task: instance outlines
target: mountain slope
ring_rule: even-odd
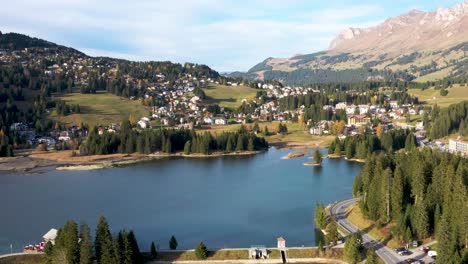
[[[402,15],[387,19],[382,23],[373,27],[361,29],[357,28],[350,28],[343,31],[331,42],[329,47],[326,51],[310,54],[295,56],[291,58],[269,58],[251,68],[246,76],[254,76],[258,79],[277,79],[282,81],[286,84],[299,85],[314,83],[336,81],[397,80],[409,80],[426,81],[449,76],[463,75],[467,73],[468,62],[467,58],[468,44],[468,0],[451,8],[441,8],[434,12],[426,12],[414,10]],[[359,74],[357,76],[349,73]]]

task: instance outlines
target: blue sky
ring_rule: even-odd
[[[355,1],[277,0],[149,0],[140,1],[119,0],[16,0],[3,2],[0,11],[0,31],[5,32],[19,32],[76,48],[90,55],[109,56],[134,60],[170,60],[176,62],[192,62],[206,64],[219,71],[244,71],[268,57],[290,57],[296,54],[310,53],[326,49],[330,41],[342,30],[348,27],[368,27],[383,22],[386,18],[404,13],[414,9],[433,11],[441,7],[450,7],[462,1],[445,0],[441,1],[415,0],[372,1],[364,0]]]

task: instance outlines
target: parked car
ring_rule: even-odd
[[[414,240],[413,242],[412,240],[412,247],[418,247],[419,245],[419,241]]]
[[[398,255],[403,256],[407,255],[411,255],[413,253],[410,251],[405,249],[405,250],[397,252]]]
[[[423,251],[426,255],[430,249],[431,248],[427,247],[424,246],[420,248],[420,251]]]
[[[433,258],[437,256],[437,252],[434,250],[429,250],[427,254],[428,254],[429,257],[433,257]]]
[[[399,252],[407,250],[405,248],[401,247],[398,248],[395,248],[395,252],[399,253]]]

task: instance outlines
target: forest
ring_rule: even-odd
[[[373,154],[367,160],[362,171],[355,179],[353,185],[353,195],[363,197],[359,205],[365,216],[381,225],[392,223],[391,228],[392,235],[402,241],[420,240],[434,235],[438,241],[437,263],[465,263],[468,259],[468,251],[466,247],[468,243],[468,197],[467,193],[468,177],[468,161],[457,155],[436,151],[426,148],[422,150],[414,150],[392,154]]]
[[[116,153],[132,153],[136,152],[141,153],[148,154],[159,151],[167,153],[172,153],[182,151],[186,154],[195,153],[209,154],[216,151],[228,152],[267,150],[268,144],[264,138],[260,138],[253,134],[247,132],[243,125],[237,132],[225,132],[215,135],[208,132],[199,134],[193,130],[181,129],[167,129],[147,130],[139,131],[132,129],[132,126],[128,120],[123,120],[120,134],[105,132],[100,136],[96,126],[91,130],[85,143],[80,146],[80,154],[85,155],[100,155]]]

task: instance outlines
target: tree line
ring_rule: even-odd
[[[465,135],[468,131],[468,101],[464,101],[459,103],[450,105],[448,108],[442,109],[436,105],[433,108],[431,112],[431,117],[432,123],[426,128],[430,131],[428,136],[433,139],[441,138],[457,132],[461,135]]]
[[[466,250],[468,243],[468,196],[467,192],[468,178],[468,160],[453,154],[426,149],[393,154],[374,154],[369,157],[362,171],[355,179],[353,185],[353,195],[358,196],[363,196],[359,206],[366,217],[382,225],[390,223],[396,224],[390,229],[393,235],[403,241],[410,241],[414,239],[423,239],[435,235],[438,241],[438,263],[465,263],[468,259],[468,250]]]
[[[416,138],[413,131],[408,129],[394,129],[380,135],[380,137],[372,135],[371,133],[367,132],[363,135],[355,136],[349,136],[342,140],[337,137],[335,140],[330,143],[328,150],[328,154],[340,156],[344,153],[345,157],[349,159],[355,158],[360,159],[366,159],[367,156],[377,151],[381,151],[391,153],[399,150],[403,148],[407,150],[411,150],[417,147]]]
[[[193,130],[183,129],[156,129],[139,131],[133,128],[128,120],[123,120],[120,133],[111,133],[105,132],[100,135],[97,126],[90,131],[87,141],[80,146],[80,153],[87,155],[99,155],[115,153],[133,153],[135,152],[147,154],[160,151],[167,153],[171,153],[183,151],[187,154],[194,153],[199,153],[208,154],[214,151],[230,152],[239,151],[250,151],[263,150],[268,148],[268,144],[265,139],[250,133],[249,134],[243,126],[239,131],[231,132],[225,132],[215,135],[208,132],[204,133],[197,133]]]
[[[109,229],[109,226],[105,217],[101,216],[98,221],[94,242],[92,241],[90,229],[87,224],[83,224],[79,227],[74,221],[67,221],[64,226],[58,230],[54,245],[51,241],[47,242],[44,252],[45,253],[44,264],[91,264],[96,262],[99,264],[141,264],[147,261],[155,259],[157,255],[156,248],[152,242],[149,254],[141,254],[139,246],[136,237],[133,231],[120,230],[116,235],[112,235]]]

